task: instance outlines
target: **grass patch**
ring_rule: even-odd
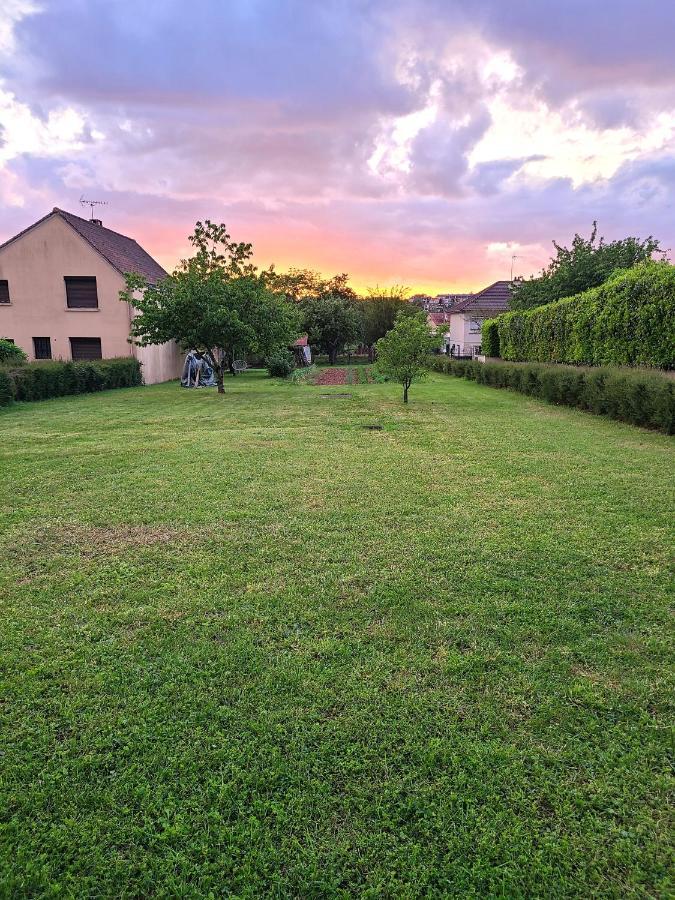
[[[0,594],[3,598],[0,645],[3,667],[0,879],[6,896],[448,896],[666,896],[672,891],[668,809],[672,712],[672,439],[443,375],[412,387],[409,407],[400,404],[398,385],[351,383],[349,403],[327,403],[316,387],[280,382],[252,372],[226,382],[226,396],[165,385],[16,406],[0,413]]]

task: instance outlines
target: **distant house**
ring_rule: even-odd
[[[133,309],[117,297],[125,285],[124,273],[134,272],[145,276],[149,283],[155,283],[166,276],[166,272],[136,241],[103,226],[99,219],[87,220],[55,207],[50,213],[0,246],[0,337],[10,338],[25,351],[31,360],[50,359],[85,360],[134,355],[142,363],[145,383],[154,383],[173,379],[180,375],[183,360],[175,343],[143,348],[132,346],[128,341]]]
[[[444,314],[431,314],[427,319],[433,319],[438,315],[439,323],[433,323],[435,328],[446,326],[443,349],[448,355],[467,357],[472,357],[480,353],[482,337],[481,333],[483,321],[508,311],[511,294],[511,283],[507,281],[497,281],[479,292],[456,304]],[[444,321],[439,321],[442,316]]]

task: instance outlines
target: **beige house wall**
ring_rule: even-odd
[[[10,304],[0,304],[0,337],[9,337],[27,353],[30,360],[34,359],[33,337],[50,337],[53,359],[71,360],[70,337],[101,338],[102,357],[137,356],[144,365],[143,372],[145,382],[149,384],[177,377],[180,373],[180,355],[175,344],[146,348],[135,348],[128,342],[131,308],[117,298],[124,285],[124,277],[58,215],[52,215],[0,250],[0,279],[8,280]],[[96,276],[99,309],[69,309],[66,304],[65,276]]]

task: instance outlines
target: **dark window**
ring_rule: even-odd
[[[65,277],[67,304],[68,308],[79,309],[93,309],[98,308],[98,301],[96,279],[95,277]]]
[[[10,303],[10,297],[9,293],[8,280],[0,280],[0,303],[6,304]]]
[[[71,356],[74,361],[83,360],[102,359],[101,338],[84,338],[80,337],[76,338],[70,337],[71,351]]]
[[[50,337],[33,337],[34,355],[36,359],[52,359],[51,345]]]

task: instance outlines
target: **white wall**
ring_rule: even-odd
[[[146,384],[153,384],[168,381],[179,377],[183,368],[184,356],[180,351],[176,343],[172,342],[166,344],[144,347],[133,347],[134,354],[141,363],[143,377]]]
[[[465,313],[455,313],[450,316],[450,326],[446,336],[446,342],[451,348],[454,343],[457,352],[464,354],[472,352],[474,348],[481,345],[482,341],[482,336],[480,330],[476,333],[472,333],[471,328],[471,314]]]

